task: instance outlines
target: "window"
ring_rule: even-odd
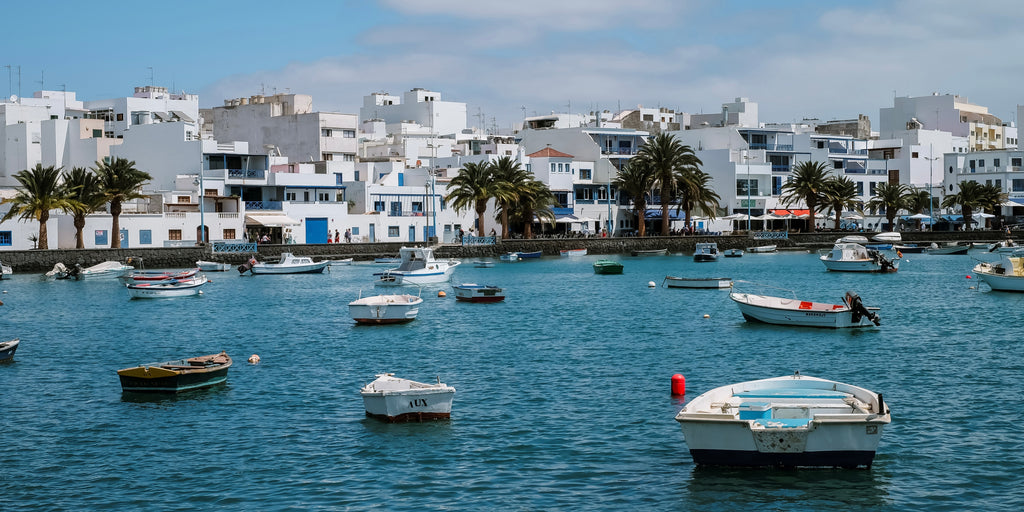
[[[225,240],[233,240],[236,238],[235,233],[236,233],[235,229],[223,229],[222,234],[222,238]]]
[[[172,229],[168,231],[168,239],[178,241],[182,240],[182,231],[179,229]]]
[[[591,180],[592,173],[592,169],[580,169],[580,173],[579,175],[580,179],[585,180]]]
[[[1001,190],[1002,188],[1002,180],[1000,179],[996,179],[995,182],[995,187]]]
[[[1011,191],[1016,192],[1024,192],[1024,179],[1013,179],[1011,183],[1012,183],[1011,187]]]
[[[152,244],[152,230],[140,230],[139,234],[140,240],[140,244],[145,245]]]
[[[296,199],[296,193],[294,192],[286,192],[285,195],[285,200],[288,201],[295,201]]]
[[[816,147],[819,149],[824,149],[825,145],[824,141],[820,141],[820,140],[816,142]]]
[[[919,158],[919,153],[917,151],[913,151],[915,152],[912,152],[912,158],[915,159]]]
[[[994,167],[998,168],[999,167],[1001,162],[1000,159],[996,158],[993,162]]]
[[[323,128],[322,130],[321,128],[321,137],[325,137],[327,138],[332,137],[333,133],[331,129],[327,128]]]
[[[411,210],[414,212],[423,212],[423,203],[421,202],[412,202],[411,205]]]
[[[553,192],[553,195],[558,206],[561,207],[568,207],[568,196],[569,198],[568,192]]]
[[[352,229],[352,234],[355,235],[359,235],[359,229],[357,226],[353,226]]]
[[[12,246],[12,231],[0,231],[0,246]]]
[[[1022,158],[1017,157],[1011,159],[1011,166],[1018,167],[1022,166]]]
[[[355,156],[356,155],[347,153],[342,155],[343,159],[343,161],[348,162],[354,162],[355,160]]]
[[[323,153],[322,156],[322,160],[327,161],[332,161],[333,159],[333,154],[329,153]]]
[[[872,197],[876,195],[876,187],[878,183],[876,182],[871,182],[870,185],[869,189],[869,193]]]
[[[350,130],[344,129],[346,130],[342,130],[342,137],[345,138],[355,138],[356,134],[355,130]]]
[[[358,170],[354,171],[354,181],[360,181],[360,172],[361,171]]]
[[[177,196],[176,201],[177,203],[182,204],[180,203],[188,204],[192,202],[190,196]]]
[[[328,192],[318,192],[317,195],[318,201],[323,202],[329,202],[330,200],[330,193]]]
[[[604,187],[600,187],[596,189],[596,199],[601,200],[607,200],[608,198],[608,190]]]
[[[391,237],[399,237],[400,235],[399,230],[399,226],[389,226],[388,229],[388,236]]]
[[[558,172],[563,172],[563,163],[559,163],[558,162],[557,167]]]
[[[390,216],[402,216],[402,211],[401,202],[397,201],[390,202]]]
[[[124,114],[122,113],[118,113],[116,116],[116,120],[120,122],[123,121],[124,121]]]
[[[979,160],[978,161],[978,167],[983,168],[985,167],[985,160],[981,159]]]
[[[95,138],[101,138],[103,135],[103,130],[101,129],[93,129],[92,132],[92,137]]]
[[[864,192],[864,182],[858,182],[860,181],[856,182],[856,192],[858,196],[863,196]]]
[[[741,178],[737,180],[737,195],[745,196],[750,195],[755,196],[759,195],[758,190],[758,183],[756,179],[751,179]]]
[[[970,168],[973,173],[975,168],[976,163],[974,160],[970,160],[969,163],[969,168]]]
[[[382,201],[375,201],[374,204],[374,211],[379,212],[383,212],[384,210],[384,202]]]
[[[593,199],[592,190],[588,188],[582,188],[576,190],[576,199],[579,201],[589,201]]]
[[[833,164],[834,169],[843,169],[844,167],[844,161],[840,160],[835,160],[834,159]]]
[[[550,172],[554,173],[555,171],[556,173],[556,163],[553,163],[553,161],[550,165]]]
[[[772,195],[777,196],[782,194],[781,190],[783,183],[783,176],[772,176]]]

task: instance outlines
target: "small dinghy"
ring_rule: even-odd
[[[728,277],[692,278],[670,276],[666,276],[664,280],[664,284],[666,288],[712,289],[724,289],[732,287],[733,283],[732,278]]]
[[[449,419],[455,388],[440,382],[439,377],[436,384],[428,384],[395,377],[393,373],[377,374],[377,379],[365,385],[360,391],[364,404],[366,416],[390,422],[412,422]]]
[[[505,296],[502,288],[491,285],[483,285],[472,283],[464,283],[462,284],[453,286],[457,300],[467,302],[479,302],[483,303],[500,302],[504,300]]]
[[[124,392],[163,392],[174,393],[216,385],[226,382],[228,370],[233,362],[223,350],[222,353],[179,360],[146,364],[117,371]]]
[[[418,296],[403,294],[383,294],[358,299],[348,304],[350,314],[354,321],[360,324],[387,324],[406,323],[415,320],[418,314],[419,306],[424,300]]]
[[[20,339],[16,338],[12,340],[0,342],[0,363],[12,361],[15,353],[20,343]]]
[[[805,301],[797,299],[740,293],[730,293],[730,297],[739,307],[743,316],[747,320],[779,325],[806,327],[837,328],[867,327],[880,325],[880,320],[876,312],[880,309],[876,307],[865,307],[856,293],[848,290],[843,299],[843,304],[834,304]]]

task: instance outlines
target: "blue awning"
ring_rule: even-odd
[[[685,220],[685,212],[681,211],[676,212],[675,208],[669,208],[669,217],[670,221],[681,220]],[[645,218],[648,219],[661,219],[662,213],[660,209],[649,209],[646,211]]]

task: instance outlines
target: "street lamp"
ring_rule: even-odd
[[[204,195],[202,163],[201,163],[198,175],[198,179],[193,183],[199,186],[198,198],[200,209],[200,245],[205,245],[206,241],[206,237],[204,215]]]
[[[748,154],[747,150],[743,150],[741,155],[744,160],[746,167],[746,172],[747,176],[746,180],[747,202],[746,200],[747,218],[747,231],[750,232],[751,228],[751,191],[750,174],[749,159],[753,158]]]
[[[930,148],[929,157],[925,157],[929,162],[929,216],[931,217],[929,223],[929,231],[933,231],[934,222],[933,209],[934,198],[933,195],[934,178],[933,174],[934,166],[934,162],[940,158],[933,155],[933,144],[930,144]]]

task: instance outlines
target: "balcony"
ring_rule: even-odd
[[[229,179],[265,179],[266,175],[266,170],[248,169],[226,169],[226,177]]]
[[[279,211],[282,210],[282,201],[245,201],[245,207],[246,211],[255,210],[275,210]]]

